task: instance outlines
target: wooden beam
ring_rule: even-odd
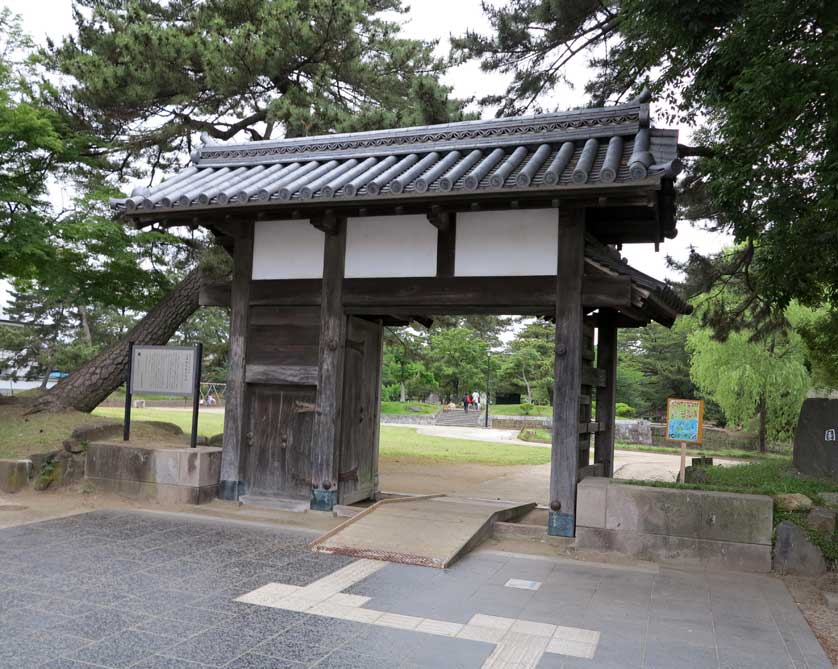
[[[555,308],[555,276],[513,276],[509,277],[429,277],[374,279],[343,279],[342,300],[346,312],[355,314],[372,313],[410,316],[417,313],[465,313],[469,310],[484,312],[538,314]],[[251,288],[251,306],[319,306],[321,301],[322,283],[319,279],[255,280]],[[631,282],[627,277],[583,277],[582,297],[585,307],[620,307],[631,302]],[[202,285],[199,299],[202,306],[229,306],[229,284],[209,283]]]
[[[245,372],[246,383],[282,384],[293,385],[308,385],[313,386],[318,384],[318,368],[314,366],[268,365],[257,364],[247,364]]]
[[[338,218],[335,234],[327,234],[325,239],[323,280],[321,286],[318,384],[312,443],[312,486],[311,509],[331,511],[337,502],[338,490],[338,455],[341,419],[341,398],[343,386],[344,354],[346,331],[346,317],[343,311],[342,296],[346,241],[346,218]]]
[[[604,476],[613,477],[615,432],[616,372],[618,355],[617,346],[618,331],[614,311],[602,310],[599,317],[597,368],[604,375],[604,383],[597,391],[596,418],[601,428],[595,437],[594,462],[603,464]]]
[[[556,536],[574,536],[576,519],[576,490],[579,455],[578,425],[580,406],[583,318],[582,308],[585,218],[585,209],[559,207],[558,276],[555,284],[556,320],[551,467],[549,495],[550,509],[548,523],[548,534]]]
[[[588,366],[584,366],[581,371],[581,384],[598,388],[604,386],[606,382],[605,372],[602,370]]]
[[[448,229],[453,221],[455,214],[444,209],[438,205],[432,205],[427,213],[427,217],[430,223],[436,227],[440,232]]]
[[[229,500],[235,500],[246,492],[242,478],[243,453],[249,432],[245,372],[246,350],[253,257],[253,222],[240,225],[235,231],[234,262],[233,277],[230,286],[230,303],[231,307],[227,385],[225,391],[225,410],[219,497]]]
[[[455,214],[445,214],[446,222],[444,226],[437,225],[437,256],[436,277],[449,278],[454,277],[455,269],[456,245],[456,221]]]

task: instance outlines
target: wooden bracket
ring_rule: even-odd
[[[322,215],[312,217],[310,220],[311,225],[328,235],[333,236],[337,234],[339,230],[339,220],[333,209],[327,209]]]
[[[428,221],[438,229],[438,230],[443,231],[447,230],[450,226],[451,218],[450,212],[444,210],[438,205],[432,205],[427,215]]]

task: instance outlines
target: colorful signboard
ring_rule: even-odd
[[[698,444],[702,443],[703,431],[703,417],[704,405],[703,400],[699,400],[668,398],[667,405],[666,439],[673,442],[694,443]]]

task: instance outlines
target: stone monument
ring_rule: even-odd
[[[793,457],[794,466],[803,474],[838,481],[838,399],[811,398],[804,400],[795,435]]]

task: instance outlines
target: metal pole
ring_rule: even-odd
[[[130,423],[132,396],[132,386],[131,388],[134,341],[129,341],[128,348],[128,356],[125,405],[123,439],[125,441],[129,441],[130,437]]]
[[[488,429],[489,423],[489,411],[490,401],[489,397],[490,391],[491,359],[491,351],[487,347],[487,373],[486,390],[485,405],[486,407],[484,419],[484,427]]]
[[[195,345],[195,356],[193,386],[193,405],[192,426],[190,448],[196,448],[197,444],[198,421],[199,415],[200,387],[201,371],[203,346],[201,342]]]

